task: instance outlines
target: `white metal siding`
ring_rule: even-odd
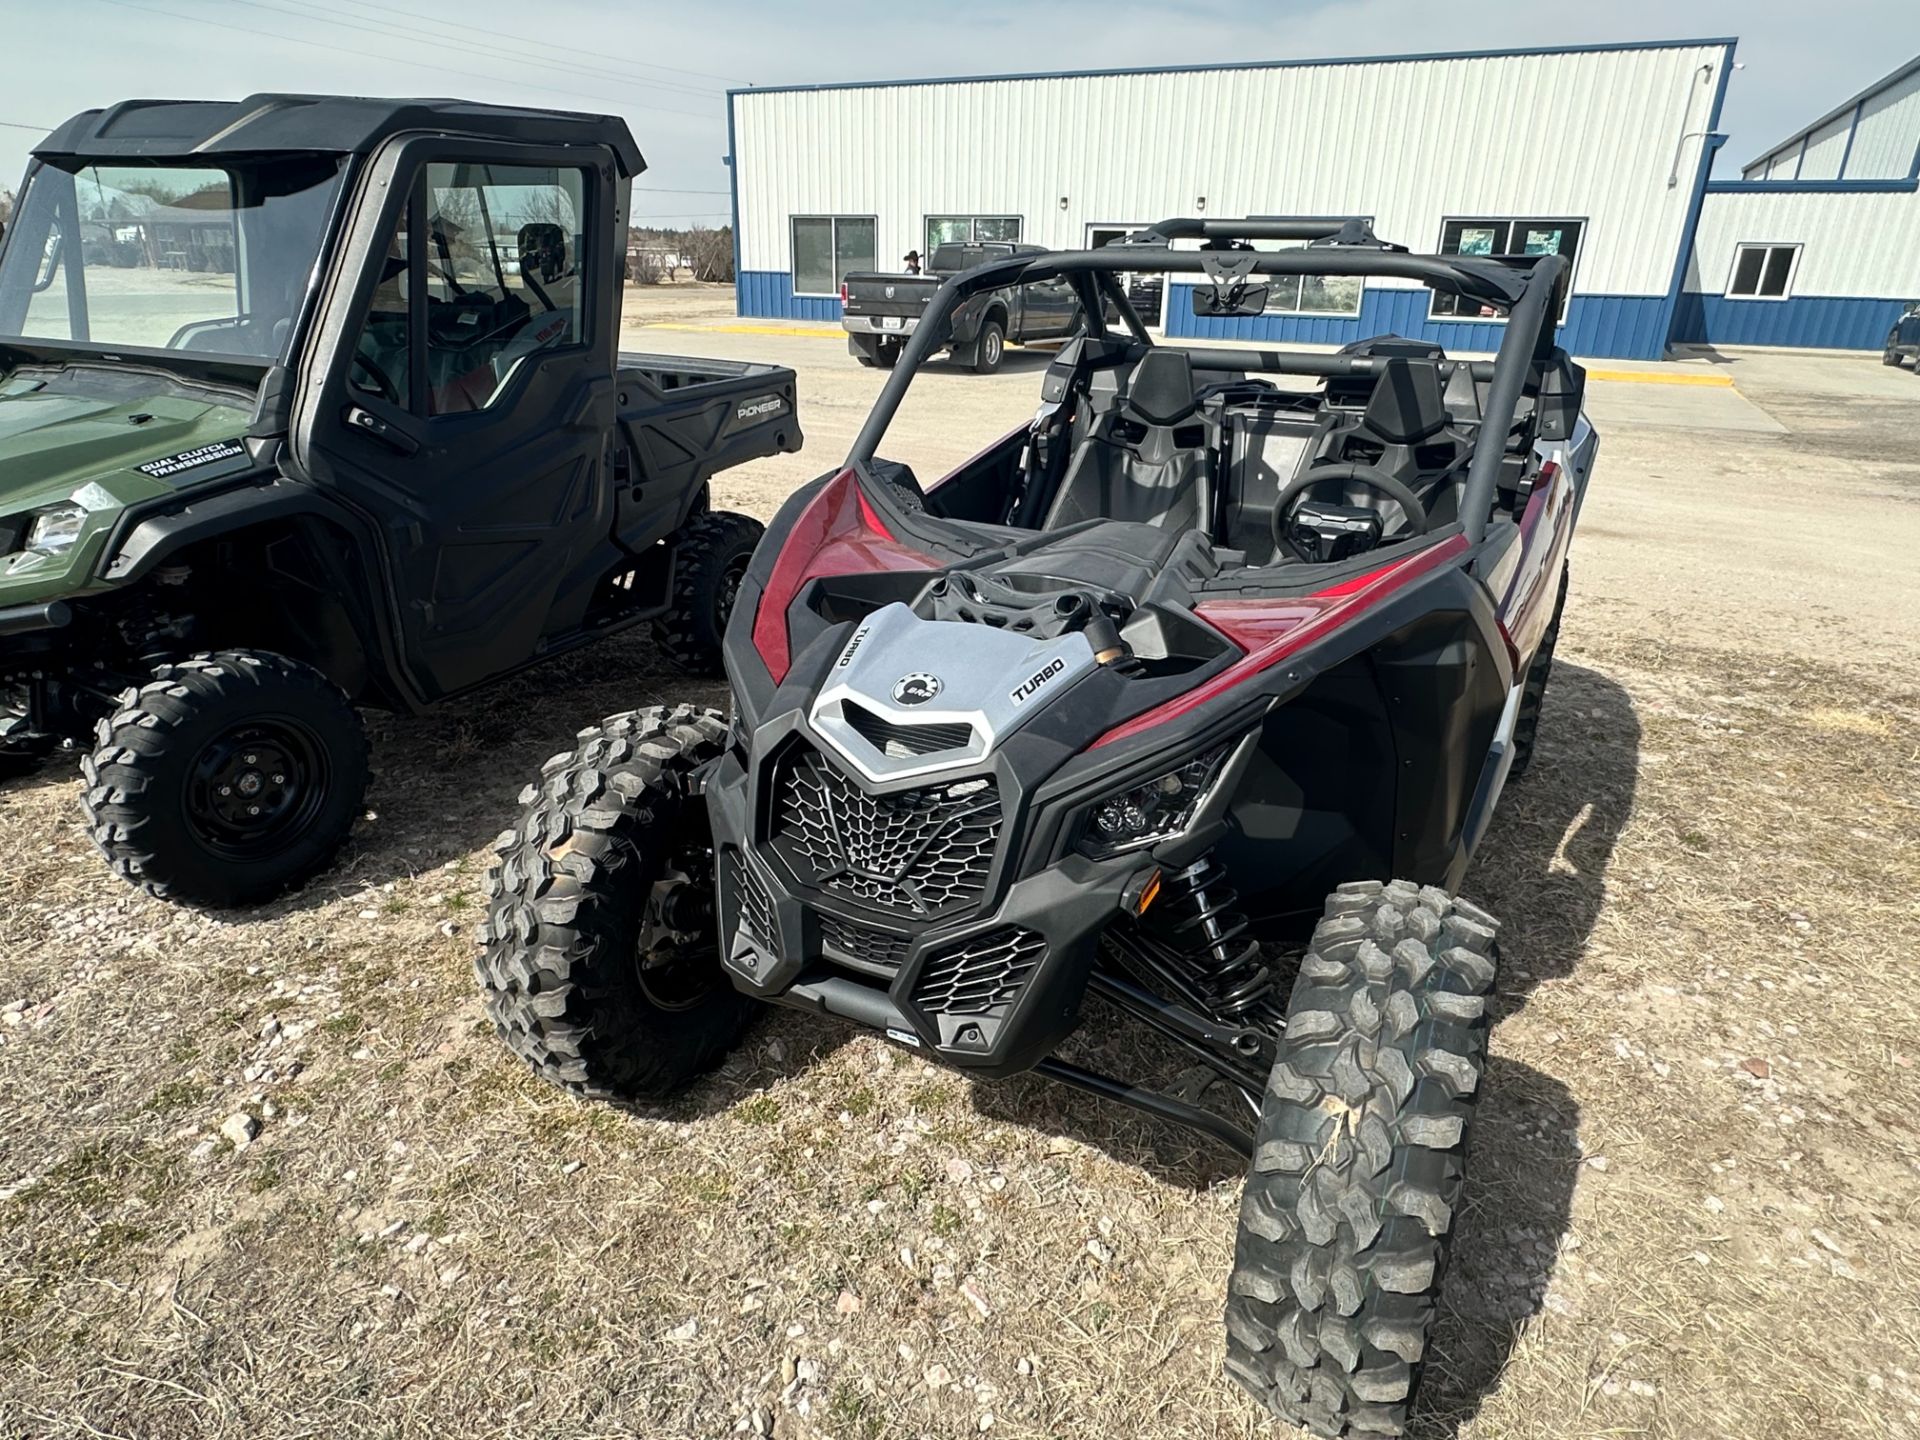
[[[1910,173],[1920,141],[1920,72],[1914,73],[1864,102],[1852,152],[1847,163],[1847,179],[1906,178]]]
[[[1723,46],[930,84],[737,94],[734,104],[742,270],[790,271],[789,216],[825,213],[877,215],[881,265],[922,244],[927,214],[1022,215],[1026,241],[1079,246],[1090,222],[1142,222],[1201,211],[1207,216],[1371,214],[1380,235],[1421,250],[1437,246],[1444,216],[1529,216],[1587,220],[1574,285],[1582,294],[1665,294],[1686,215],[1701,139],[1680,137],[1706,128]],[[1678,184],[1666,183],[1679,148]]]
[[[1722,295],[1727,287],[1736,248],[1741,243],[1801,244],[1803,248],[1793,282],[1795,297],[1920,298],[1920,193],[1710,192],[1704,202],[1684,288],[1688,291]]]
[[[1847,142],[1853,116],[1850,114],[1832,121],[1809,136],[1804,154],[1798,169],[1798,177],[1801,181],[1838,179],[1840,163],[1847,152]]]

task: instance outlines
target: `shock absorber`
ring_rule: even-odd
[[[1149,914],[1149,929],[1220,1019],[1259,1024],[1277,1017],[1271,968],[1263,961],[1259,944],[1248,933],[1248,919],[1236,909],[1239,897],[1227,878],[1226,870],[1209,854],[1163,881],[1162,895]]]

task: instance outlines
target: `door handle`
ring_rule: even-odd
[[[345,421],[351,427],[371,436],[404,455],[414,455],[420,448],[419,443],[412,438],[372,413],[359,406],[349,406],[345,413]]]

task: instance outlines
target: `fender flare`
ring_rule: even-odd
[[[418,714],[427,704],[400,663],[394,618],[387,612],[392,594],[384,556],[371,530],[361,518],[310,487],[273,474],[203,494],[169,497],[128,510],[111,533],[96,575],[116,590],[134,586],[189,547],[273,523],[308,522],[344,533],[361,563],[362,573],[380,585],[381,595],[362,598],[343,586],[341,603],[362,644],[374,686]]]

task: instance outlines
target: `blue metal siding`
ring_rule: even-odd
[[[1673,339],[1678,343],[1692,343],[1878,350],[1909,301],[1898,299],[1816,296],[1797,296],[1784,300],[1727,299],[1719,294],[1685,293],[1675,319]]]
[[[823,320],[838,320],[841,315],[841,304],[837,298],[795,295],[792,288],[792,278],[789,272],[767,271],[740,271],[736,280],[737,312],[742,316]]]
[[[1168,336],[1292,343],[1339,344],[1386,333],[1433,341],[1451,352],[1490,353],[1497,349],[1504,330],[1503,322],[1430,319],[1428,290],[1370,287],[1364,291],[1359,317],[1277,316],[1213,319],[1193,316],[1185,298],[1187,287],[1176,286],[1169,292]],[[1666,296],[1574,295],[1566,322],[1559,331],[1560,343],[1574,355],[1610,358],[1660,359],[1664,353]]]

